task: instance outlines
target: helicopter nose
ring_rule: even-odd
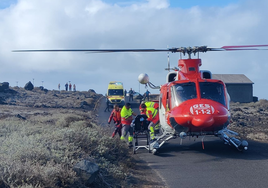
[[[214,121],[214,118],[211,116],[197,116],[199,117],[194,117],[192,120],[192,124],[197,127],[211,127],[209,126],[213,125]]]

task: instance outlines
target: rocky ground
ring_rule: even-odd
[[[1,106],[0,113],[0,119],[12,118],[23,119],[27,119],[31,117],[41,117],[45,116],[48,118],[44,121],[50,122],[49,117],[51,117],[57,112],[65,113],[64,110],[73,111],[73,112],[82,111],[80,112],[90,111],[92,120],[94,119],[96,111],[98,107],[98,101],[104,96],[97,94],[93,91],[74,92],[68,91],[44,90],[41,88],[35,88],[31,91],[26,90],[23,88],[14,87],[0,92],[0,102]],[[262,142],[267,142],[268,138],[268,100],[261,100],[255,103],[230,103],[232,117],[231,120],[232,122],[229,128],[240,133],[240,137],[249,140],[249,139]],[[146,185],[145,187],[158,187],[159,180],[149,167],[145,167],[145,163],[141,162],[135,155],[137,162],[135,167],[130,170],[134,178],[127,180],[133,184]]]
[[[232,130],[239,132],[241,137],[245,139],[249,139],[262,142],[267,142],[268,140],[268,101],[266,100],[259,100],[258,102],[252,103],[231,103],[230,108],[231,106],[231,117],[232,124],[228,127]]]
[[[26,166],[25,163],[21,163],[15,158],[9,158],[9,153],[17,152],[13,149],[3,149],[7,145],[14,145],[14,148],[18,147],[23,148],[27,146],[20,141],[26,134],[33,139],[36,135],[43,134],[39,137],[50,137],[48,130],[54,126],[57,128],[57,135],[65,137],[69,133],[67,129],[70,127],[70,131],[77,126],[88,129],[90,128],[91,123],[96,124],[97,110],[100,100],[103,96],[91,90],[81,92],[48,90],[41,88],[35,88],[32,90],[25,90],[24,88],[12,87],[0,92],[0,118],[1,122],[0,129],[0,142],[1,152],[5,152],[6,164],[0,163],[0,187],[17,184],[17,181],[24,181],[30,178],[20,176],[22,170],[27,170],[27,174],[36,173],[33,175],[28,175],[36,179],[31,181],[45,183],[50,180],[46,177],[40,178],[36,178],[42,176],[36,172],[33,172],[29,169],[37,165]],[[126,147],[125,149],[133,158],[131,163],[124,159],[126,163],[121,165],[124,169],[112,168],[111,172],[118,175],[121,179],[121,187],[124,183],[136,187],[165,187],[160,183],[156,174],[142,161],[136,156],[134,156]],[[46,156],[46,160],[51,160],[48,158],[57,158],[58,161],[65,161],[64,156],[72,155],[71,160],[76,161],[75,155],[79,152],[71,153],[68,143],[64,149],[56,148],[51,155],[47,156],[46,152],[47,148],[39,148],[35,156]],[[111,176],[107,182],[103,178],[93,187],[109,187],[111,184]],[[8,169],[8,175],[2,177],[2,165],[12,166],[14,165],[19,167]],[[28,158],[31,162],[32,154],[24,154],[21,148],[16,155],[21,157],[25,155],[29,156]],[[113,166],[109,161],[101,161],[101,166]],[[101,175],[109,176],[108,172],[101,170]],[[80,138],[70,137],[75,144]],[[68,183],[70,183],[71,175],[62,173],[68,178]],[[56,142],[54,137],[56,132],[54,129],[51,141]],[[103,133],[110,137],[110,129]],[[112,182],[113,187],[118,187],[118,182]],[[87,149],[81,151],[85,157],[87,154]],[[37,150],[34,144],[30,150]],[[12,140],[9,144],[5,144],[7,140],[11,140],[11,136]],[[101,144],[107,144],[105,139]],[[19,130],[23,134],[15,133]],[[57,143],[57,145],[64,145],[64,143]],[[129,172],[122,176],[122,172]],[[124,158],[129,155],[122,154]],[[25,129],[21,128],[21,125],[25,126]],[[83,134],[81,131],[76,134]],[[63,162],[63,165],[70,164]],[[42,168],[49,168],[49,165]],[[19,135],[17,140],[15,135]],[[117,142],[114,138],[112,142]],[[104,148],[103,152],[108,151]],[[15,146],[18,140],[18,146]],[[37,135],[37,140],[40,139]],[[36,160],[35,157],[32,161]],[[27,183],[25,182],[20,185]],[[11,161],[16,161],[15,163]]]

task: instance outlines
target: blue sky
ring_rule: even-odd
[[[190,8],[194,6],[207,7],[215,7],[215,6],[219,7],[226,6],[230,4],[236,3],[240,0],[169,0],[170,7],[176,8],[174,7],[187,8],[185,9]],[[134,2],[139,3],[146,2],[146,0],[134,0],[130,1],[116,0],[103,0],[106,2],[110,4],[128,5],[134,3]]]
[[[216,6],[220,7],[229,5],[230,4],[236,3],[239,1],[237,0],[170,0],[170,7],[174,7],[189,8],[193,6],[207,7]]]
[[[18,84],[21,88],[29,81],[34,81],[35,86],[42,85],[49,89],[56,89],[59,82],[62,86],[69,81],[76,84],[78,90],[94,89],[99,93],[105,94],[109,81],[122,81],[127,89],[131,88],[142,93],[147,90],[137,82],[138,74],[147,72],[153,85],[164,85],[167,72],[163,69],[167,67],[167,53],[121,53],[99,54],[71,53],[12,53],[11,51],[17,49],[54,49],[93,48],[97,49],[104,48],[155,48],[201,46],[217,47],[235,45],[268,44],[267,34],[268,0],[262,0],[238,0],[147,0],[125,1],[99,0],[0,0],[0,36],[1,40],[0,47],[0,82],[8,81],[12,87]],[[239,51],[234,52],[209,52],[199,55],[202,59],[202,70],[209,70],[214,74],[245,74],[253,83],[254,95],[259,97],[268,99],[268,88],[267,75],[268,65],[265,51]],[[176,67],[180,54],[170,54],[171,67]],[[151,94],[159,91],[150,90]]]
[[[17,2],[17,0],[1,0],[0,3],[0,9],[3,9],[8,7],[12,4],[18,3]]]
[[[219,6],[225,6],[234,3],[236,3],[240,0],[169,0],[170,7],[191,8],[189,7],[196,6],[204,7]],[[104,2],[111,4],[118,4],[123,6],[125,5],[129,5],[133,3],[141,3],[147,1],[145,0],[127,1],[119,0],[104,0]],[[12,4],[18,3],[17,2],[17,0],[1,0],[0,3],[0,9],[3,9],[8,7]]]

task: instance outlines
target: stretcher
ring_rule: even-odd
[[[136,154],[138,150],[142,148],[147,150],[151,153],[149,145],[150,136],[148,128],[149,123],[147,120],[147,116],[145,115],[137,115],[133,121],[132,124],[134,132],[133,141],[134,141],[133,148],[133,154]]]

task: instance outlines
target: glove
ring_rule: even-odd
[[[134,127],[135,126],[134,121],[133,119],[130,125],[130,127]]]

